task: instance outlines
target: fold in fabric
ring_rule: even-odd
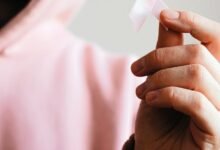
[[[152,15],[156,17],[159,21],[160,19],[160,12],[163,10],[168,8],[166,4],[165,4],[163,0],[136,0],[134,7],[133,7],[131,12],[130,17],[133,23],[133,25],[136,31],[140,30],[140,29],[143,25],[145,22],[148,15]]]

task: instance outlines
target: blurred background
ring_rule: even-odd
[[[128,16],[132,7],[134,3],[134,0],[88,0],[84,6],[75,19],[70,27],[73,32],[80,37],[90,42],[98,43],[102,47],[108,51],[116,53],[128,54],[143,55],[150,51],[154,49],[157,37],[158,31],[158,22],[153,16],[149,16],[143,28],[139,32],[135,32],[133,28],[130,20]],[[178,10],[188,10],[193,11],[209,18],[220,22],[220,0],[164,0],[170,8]],[[186,43],[194,43],[198,41],[196,41],[188,35],[186,35]]]

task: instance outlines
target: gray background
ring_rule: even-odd
[[[136,32],[133,30],[131,22],[129,19],[128,15],[134,3],[134,0],[88,0],[78,15],[73,22],[70,27],[74,33],[87,41],[97,43],[107,50],[116,53],[130,54],[143,55],[149,51],[154,49],[157,37],[158,29],[158,24],[157,20],[152,17],[148,17],[146,23],[140,32]],[[165,0],[169,7],[173,9],[182,10],[188,10],[196,12],[204,16],[208,17],[217,21],[220,21],[220,0]],[[186,43],[192,43],[197,42],[191,38],[187,34],[186,39]]]

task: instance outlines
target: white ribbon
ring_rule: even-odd
[[[154,15],[159,21],[160,19],[160,15],[161,11],[168,8],[166,4],[165,4],[163,0],[136,0],[134,7],[133,7],[131,12],[130,17],[133,23],[134,27],[136,31],[140,30],[140,29],[143,25],[148,15]]]

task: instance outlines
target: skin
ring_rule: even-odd
[[[30,0],[3,0],[5,1],[0,1],[0,28],[2,28],[4,26],[14,17],[28,4]]]
[[[220,67],[217,59],[220,59],[220,40],[219,38],[220,28],[219,24],[194,14],[186,12],[181,12],[179,19],[168,19],[163,11],[161,17],[161,22],[171,30],[167,31],[160,27],[160,32],[157,49],[139,60],[133,64],[132,69],[133,73],[138,76],[149,76],[146,82],[137,88],[137,95],[143,100],[140,107],[136,124],[135,139],[136,141],[135,150],[152,150],[161,149],[165,150],[188,149],[193,150],[195,149],[220,150],[220,99]],[[29,0],[9,0],[0,2],[0,27],[4,26],[18,13],[28,4]],[[193,34],[191,35],[201,41],[201,44],[195,45],[183,45],[183,32]]]
[[[137,117],[135,133],[135,150],[156,150],[160,149],[165,150],[195,150],[199,149],[206,150],[220,150],[220,65],[218,61],[220,57],[220,24],[198,15],[190,12],[179,12],[168,10],[164,10],[161,14],[161,23],[170,29],[167,32],[161,25],[158,41],[157,48],[145,56],[136,61],[132,66],[132,72],[137,76],[149,76],[146,81],[137,88],[137,96],[142,100]],[[183,33],[189,33],[195,38],[202,42],[200,44],[188,45],[184,45],[183,40]]]

